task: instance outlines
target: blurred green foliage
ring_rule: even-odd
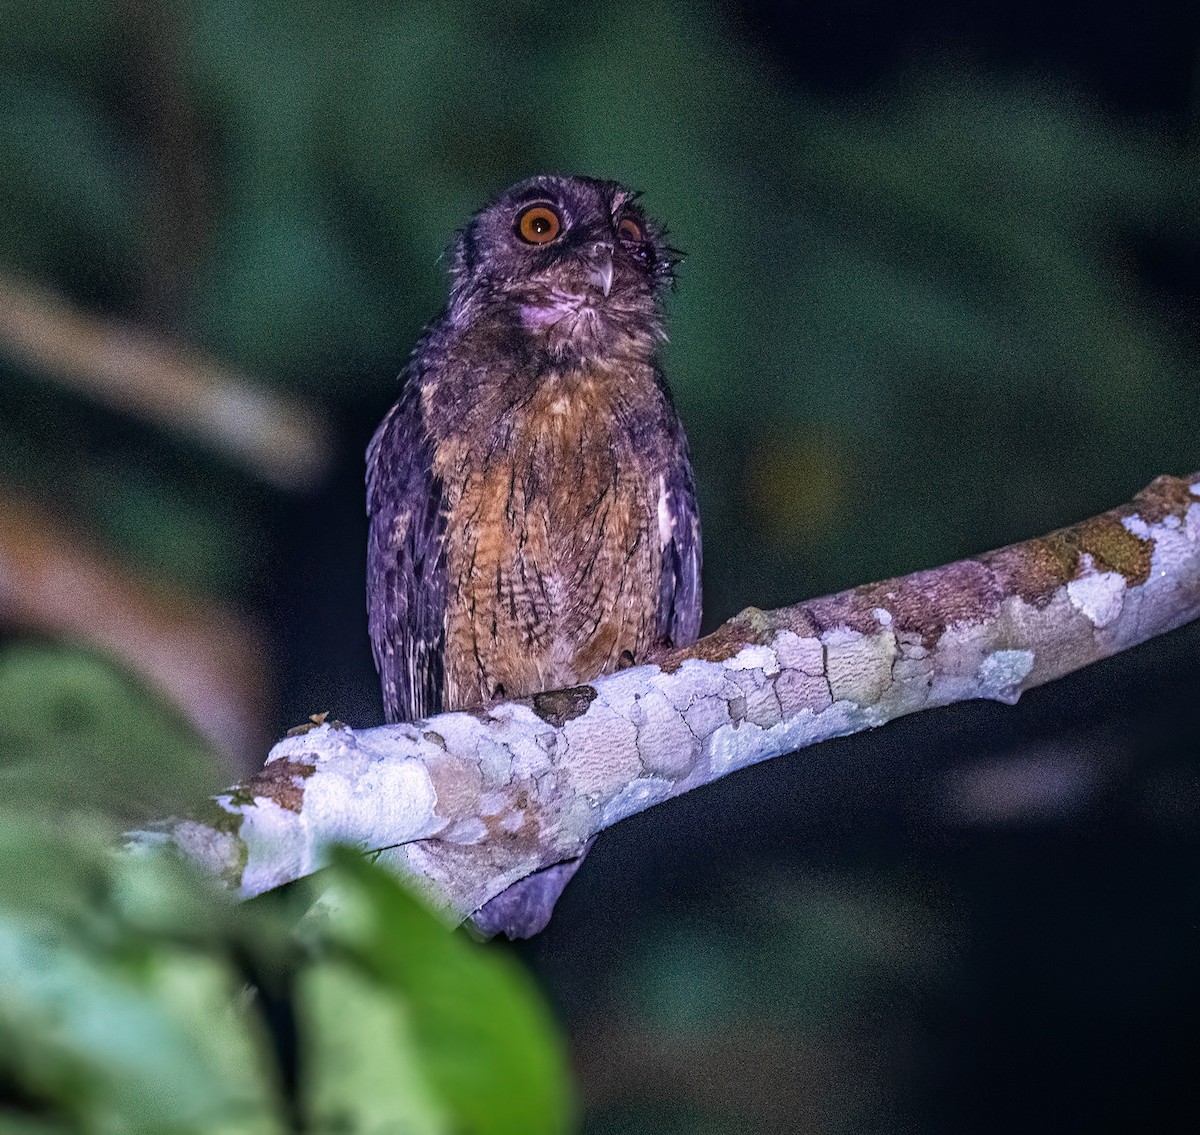
[[[145,321],[329,412],[345,443],[337,501],[295,508],[193,444],[168,440],[0,358],[0,479],[40,498],[156,578],[267,609],[291,648],[311,620],[356,629],[366,683],[359,539],[295,539],[360,512],[360,448],[391,400],[406,352],[446,295],[441,255],[457,226],[504,185],[543,168],[612,176],[637,187],[687,255],[671,305],[666,366],[691,435],[705,529],[706,621],[934,564],[1075,520],[1126,498],[1155,474],[1197,469],[1196,293],[1185,268],[1200,246],[1200,181],[1194,130],[1120,116],[1067,78],[917,59],[873,88],[835,95],[798,82],[717,3],[564,0],[562,4],[280,0],[178,0],[161,6],[70,0],[0,0],[0,263],[122,320]],[[522,979],[429,923],[388,880],[362,865],[342,864],[343,904],[335,920],[296,924],[309,892],[233,908],[172,863],[111,856],[115,818],[134,823],[205,795],[224,775],[173,713],[97,657],[39,642],[0,653],[0,801],[0,1096],[11,1100],[0,1124],[10,1131],[276,1131],[302,1120],[314,1132],[554,1130],[567,1122],[559,1054]],[[624,958],[599,1066],[631,1027],[657,1039],[621,1067],[651,1080],[641,1107],[599,1099],[589,1131],[897,1130],[880,1064],[862,1064],[863,1036],[908,1052],[928,964],[954,982],[943,939],[954,931],[913,884],[842,876],[762,880],[713,918],[666,912]],[[161,227],[188,255],[184,285],[165,312],[147,300]],[[319,651],[285,660],[316,690],[340,689],[346,668]],[[316,579],[296,611],[271,607],[277,591],[301,576]],[[755,1028],[767,1041],[746,1055],[737,1030]],[[652,1061],[681,1037],[676,1065]]]
[[[13,809],[42,809],[51,801],[55,809],[102,809],[128,823],[146,822],[187,808],[223,786],[225,769],[181,717],[105,659],[70,647],[16,642],[0,650],[0,703],[6,707],[4,730],[0,730],[0,799]]]
[[[388,874],[347,851],[319,879],[242,906],[173,856],[117,851],[119,830],[97,805],[111,793],[116,814],[195,789],[195,771],[171,768],[170,725],[150,744],[135,735],[162,712],[111,676],[90,675],[92,687],[108,691],[103,706],[84,704],[92,659],[42,656],[9,655],[0,674],[0,689],[64,728],[61,749],[41,752],[18,720],[11,740],[15,749],[26,740],[19,792],[5,775],[0,812],[0,1126],[4,1131],[104,1133],[269,1133],[300,1129],[313,1132],[509,1135],[566,1131],[571,1111],[560,1044],[530,981],[510,961],[449,932]],[[125,744],[127,767],[118,771],[105,747]],[[138,755],[158,753],[164,760],[138,765]],[[95,800],[81,799],[90,778]],[[39,677],[52,689],[37,693]]]
[[[660,1062],[649,1074],[644,1108],[630,1108],[628,1098],[594,1109],[585,1131],[633,1133],[808,1131],[910,1130],[895,1088],[895,1049],[907,1047],[906,1062],[920,1062],[932,1046],[919,1012],[934,990],[954,985],[959,962],[950,938],[960,927],[905,878],[810,872],[788,875],[766,864],[758,877],[710,908],[690,903],[688,914],[638,941],[604,1012]],[[623,1079],[638,1084],[636,1072],[622,1068]]]
[[[549,15],[526,0],[498,5],[181,2],[166,23],[169,97],[191,106],[196,129],[172,142],[138,133],[146,108],[128,106],[140,60],[127,26],[103,5],[6,2],[0,126],[0,260],[117,311],[136,316],[149,208],[169,187],[155,171],[163,146],[186,148],[206,183],[194,271],[172,319],[176,330],[269,381],[367,422],[385,409],[407,349],[446,291],[438,257],[466,216],[505,184],[539,168],[577,169],[634,183],[689,255],[672,310],[668,369],[692,434],[706,526],[708,608],[715,619],[751,601],[763,606],[913,568],[1037,531],[1111,504],[1160,471],[1192,468],[1198,389],[1189,376],[1195,329],[1145,264],[1156,248],[1197,245],[1196,154],[1168,131],[1117,121],[1060,82],[947,69],[908,71],[870,97],[836,100],[799,89],[713,5],[563,4]],[[138,465],[152,460],[163,482],[136,505],[97,508],[92,522],[136,557],[185,571],[163,546],[228,529],[217,485],[208,506],[186,490],[198,461],[144,447],[125,462],[130,494],[138,495]],[[24,425],[44,470],[62,467],[55,422],[74,400],[61,394],[38,426]],[[67,451],[77,477],[119,463],[99,433]],[[236,565],[250,544],[235,525],[214,560]],[[228,590],[244,574],[208,572],[206,584]],[[217,466],[216,479],[247,495],[236,475]]]

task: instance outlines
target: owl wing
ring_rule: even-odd
[[[676,417],[673,423],[675,459],[662,475],[658,508],[658,529],[662,553],[662,563],[657,611],[657,631],[659,638],[673,647],[688,645],[698,637],[701,620],[701,541],[699,516],[691,467],[681,424]]]
[[[670,393],[660,378],[668,421],[667,465],[660,472],[657,526],[662,558],[656,617],[656,636],[672,646],[686,646],[697,639],[701,620],[701,545],[699,515],[685,436],[670,399]],[[469,921],[485,936],[502,933],[511,939],[530,937],[546,927],[558,898],[592,845],[590,840],[579,856],[551,866],[518,881],[475,912]]]
[[[446,600],[445,527],[441,480],[433,474],[433,443],[425,428],[418,381],[415,373],[407,380],[399,400],[382,422],[367,449],[367,504],[369,519],[367,570],[367,601],[372,649],[381,680],[386,720],[392,721],[414,720],[440,712],[443,675],[444,615]]]

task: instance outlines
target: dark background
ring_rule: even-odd
[[[451,4],[4,0],[0,5],[0,273],[17,288],[66,300],[102,324],[197,350],[215,391],[232,371],[305,413],[313,463],[270,478],[171,425],[162,409],[133,413],[10,344],[11,307],[0,307],[0,496],[90,565],[99,557],[129,590],[181,604],[160,631],[186,659],[193,612],[223,612],[256,663],[227,689],[248,735],[273,735],[320,709],[358,725],[382,719],[363,616],[362,453],[418,330],[445,299],[441,252],[465,217],[508,183],[542,169],[586,172],[634,184],[688,255],[671,308],[666,365],[692,440],[705,530],[706,628],[751,603],[766,607],[931,565],[1046,531],[1123,501],[1158,473],[1200,469],[1196,367],[1200,289],[1198,21],[1194,5],[1046,3]],[[515,950],[537,973],[571,1037],[589,1132],[1191,1130],[1200,1117],[1195,1088],[1200,898],[1197,631],[1192,627],[1006,706],[956,706],[771,762],[623,824],[600,841],[543,936]],[[19,735],[23,758],[91,728],[104,748],[101,675],[144,689],[156,683],[115,637],[63,622],[61,596],[21,605],[0,589],[0,695],[21,714],[32,665],[58,717],[31,712]],[[262,753],[234,745],[226,753],[233,771]],[[31,544],[9,524],[7,554]]]

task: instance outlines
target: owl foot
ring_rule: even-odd
[[[472,929],[481,936],[487,938],[502,934],[511,940],[535,936],[548,924],[557,900],[578,869],[594,841],[594,836],[585,845],[580,855],[537,871],[521,879],[496,896],[473,914],[469,920]]]

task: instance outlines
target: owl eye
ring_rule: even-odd
[[[655,257],[653,249],[640,225],[630,217],[625,217],[618,224],[617,233],[623,248],[642,268],[648,271],[655,266]]]
[[[623,242],[639,244],[645,240],[641,227],[631,218],[626,217],[621,220],[618,226],[618,235]]]
[[[549,243],[557,238],[562,228],[562,221],[557,211],[549,205],[537,204],[527,208],[519,214],[516,223],[516,230],[519,237],[527,243],[538,245]]]

